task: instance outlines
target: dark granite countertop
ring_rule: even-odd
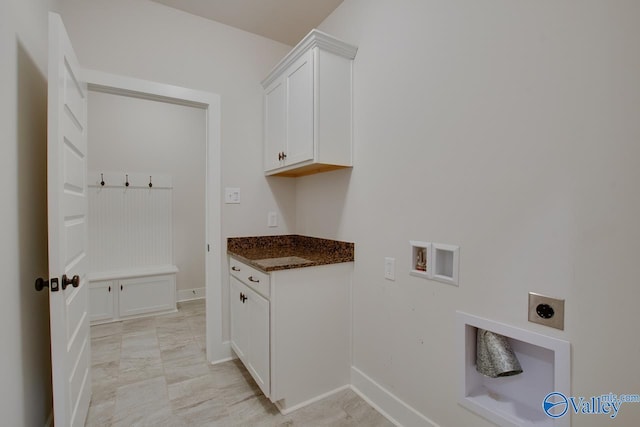
[[[227,253],[252,266],[265,272],[354,261],[354,243],[296,235],[279,235],[277,236],[238,237],[227,238]]]

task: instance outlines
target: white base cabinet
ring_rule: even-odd
[[[339,390],[350,383],[350,293],[353,262],[275,271],[268,274],[230,257],[230,284],[231,346],[267,397],[277,405],[281,412],[286,414],[313,401],[320,396]]]
[[[173,265],[157,269],[145,269],[115,272],[90,275],[89,282],[89,312],[91,324],[95,324],[121,320],[130,318],[175,311],[176,307],[176,275],[177,269]]]

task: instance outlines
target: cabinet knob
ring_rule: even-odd
[[[278,156],[279,161],[281,161],[283,158],[283,154],[284,153],[280,152],[279,151]]]

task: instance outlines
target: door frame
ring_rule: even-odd
[[[95,70],[83,69],[82,76],[88,85],[88,90],[152,100],[200,108],[206,110],[206,203],[205,226],[206,243],[210,249],[205,248],[205,286],[206,308],[206,357],[209,362],[216,363],[233,358],[229,341],[223,341],[222,295],[222,261],[226,254],[226,246],[223,240],[221,230],[221,115],[220,97],[218,94],[107,73]]]

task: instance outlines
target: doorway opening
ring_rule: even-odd
[[[204,255],[204,273],[206,308],[206,355],[209,362],[215,362],[231,358],[231,351],[228,344],[222,341],[222,272],[221,265],[224,254],[221,233],[221,217],[220,194],[221,177],[220,160],[220,97],[216,94],[138,79],[89,70],[84,70],[83,76],[91,93],[116,95],[196,108],[204,111],[205,159],[206,159],[204,192],[205,198],[204,232],[205,236],[202,249]]]

